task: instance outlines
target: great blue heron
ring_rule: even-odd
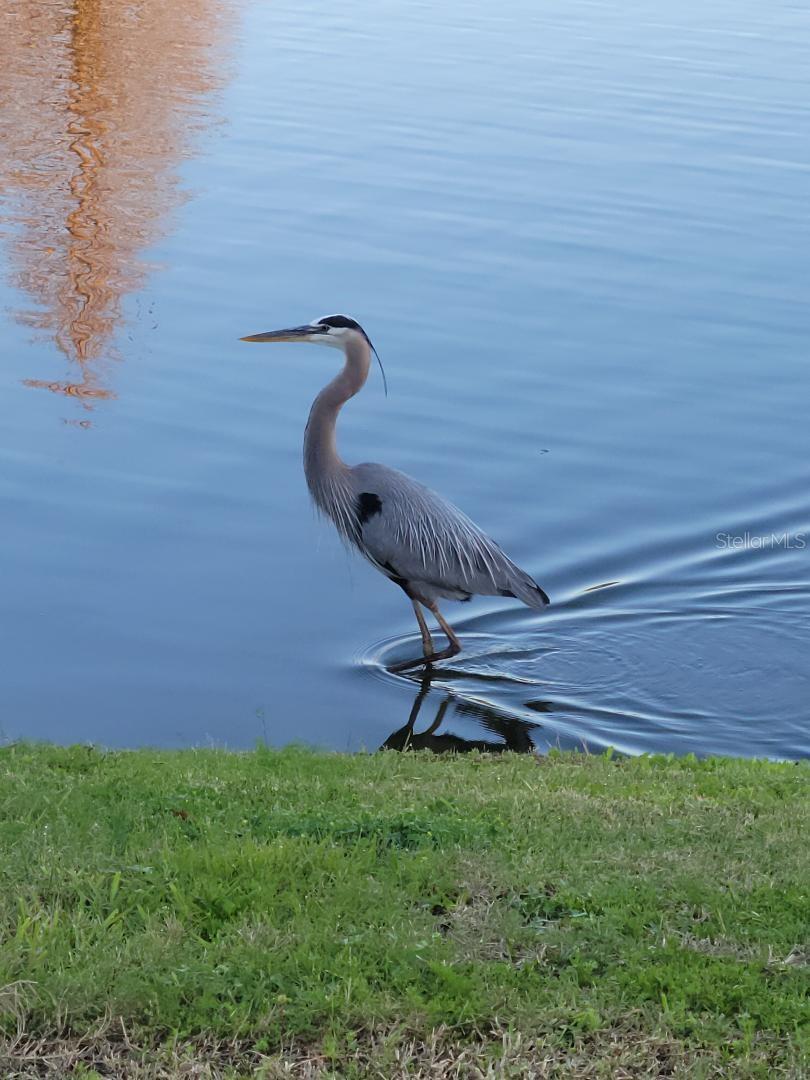
[[[458,638],[439,610],[437,599],[469,600],[472,595],[497,595],[517,598],[531,608],[543,608],[550,602],[545,592],[458,508],[401,472],[373,462],[348,467],[339,457],[336,445],[336,420],[341,407],[366,384],[373,352],[377,355],[367,334],[356,321],[344,315],[330,315],[302,326],[243,337],[248,342],[308,342],[340,348],[346,357],[342,370],[314,399],[304,436],[304,466],[307,483],[316,506],[333,521],[342,537],[353,544],[379,570],[403,589],[412,602],[423,643],[424,656],[391,666],[393,672],[453,657],[462,649]],[[448,648],[436,651],[420,604],[432,612],[448,640]]]

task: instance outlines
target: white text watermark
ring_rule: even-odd
[[[787,550],[801,550],[807,548],[807,537],[806,533],[776,532],[768,534],[755,534],[747,531],[740,534],[721,532],[715,533],[715,544],[719,549],[740,550],[750,550],[780,548]]]

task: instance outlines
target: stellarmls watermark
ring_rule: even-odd
[[[721,532],[715,533],[715,546],[720,549],[739,550],[750,550],[780,548],[787,550],[801,550],[807,548],[807,534],[786,532],[766,534],[753,534],[747,531],[741,534],[736,534]]]

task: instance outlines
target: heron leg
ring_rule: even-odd
[[[419,603],[414,597],[410,597],[419,627],[423,645],[424,655],[420,657],[393,665],[388,670],[394,673],[404,671],[423,664],[429,663],[434,657],[434,649],[432,637]]]
[[[393,673],[401,672],[417,666],[429,664],[441,660],[448,659],[458,654],[461,650],[461,645],[457,636],[441,614],[435,601],[430,603],[424,602],[436,618],[449,643],[446,649],[434,652],[432,640],[429,629],[416,599],[411,597],[422,637],[425,654],[421,657],[392,665],[388,670]]]
[[[420,630],[425,657],[433,654],[434,648],[432,638],[427,624],[418,601],[412,598],[412,602],[414,610]]]
[[[462,648],[460,641],[450,625],[446,621],[439,610],[435,600],[429,607],[447,638],[449,643],[449,648],[443,652],[448,656],[453,656],[459,653]]]

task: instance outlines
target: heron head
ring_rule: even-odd
[[[387,384],[384,370],[378,354],[370,339],[358,322],[342,313],[322,317],[302,326],[256,334],[241,338],[242,341],[262,343],[269,342],[308,342],[346,349],[353,339],[363,341],[375,356],[382,372],[384,387],[387,395]]]
[[[342,314],[323,316],[302,326],[250,335],[240,340],[251,342],[308,342],[341,348],[345,348],[353,336],[364,340],[373,350],[372,342],[358,322]]]

